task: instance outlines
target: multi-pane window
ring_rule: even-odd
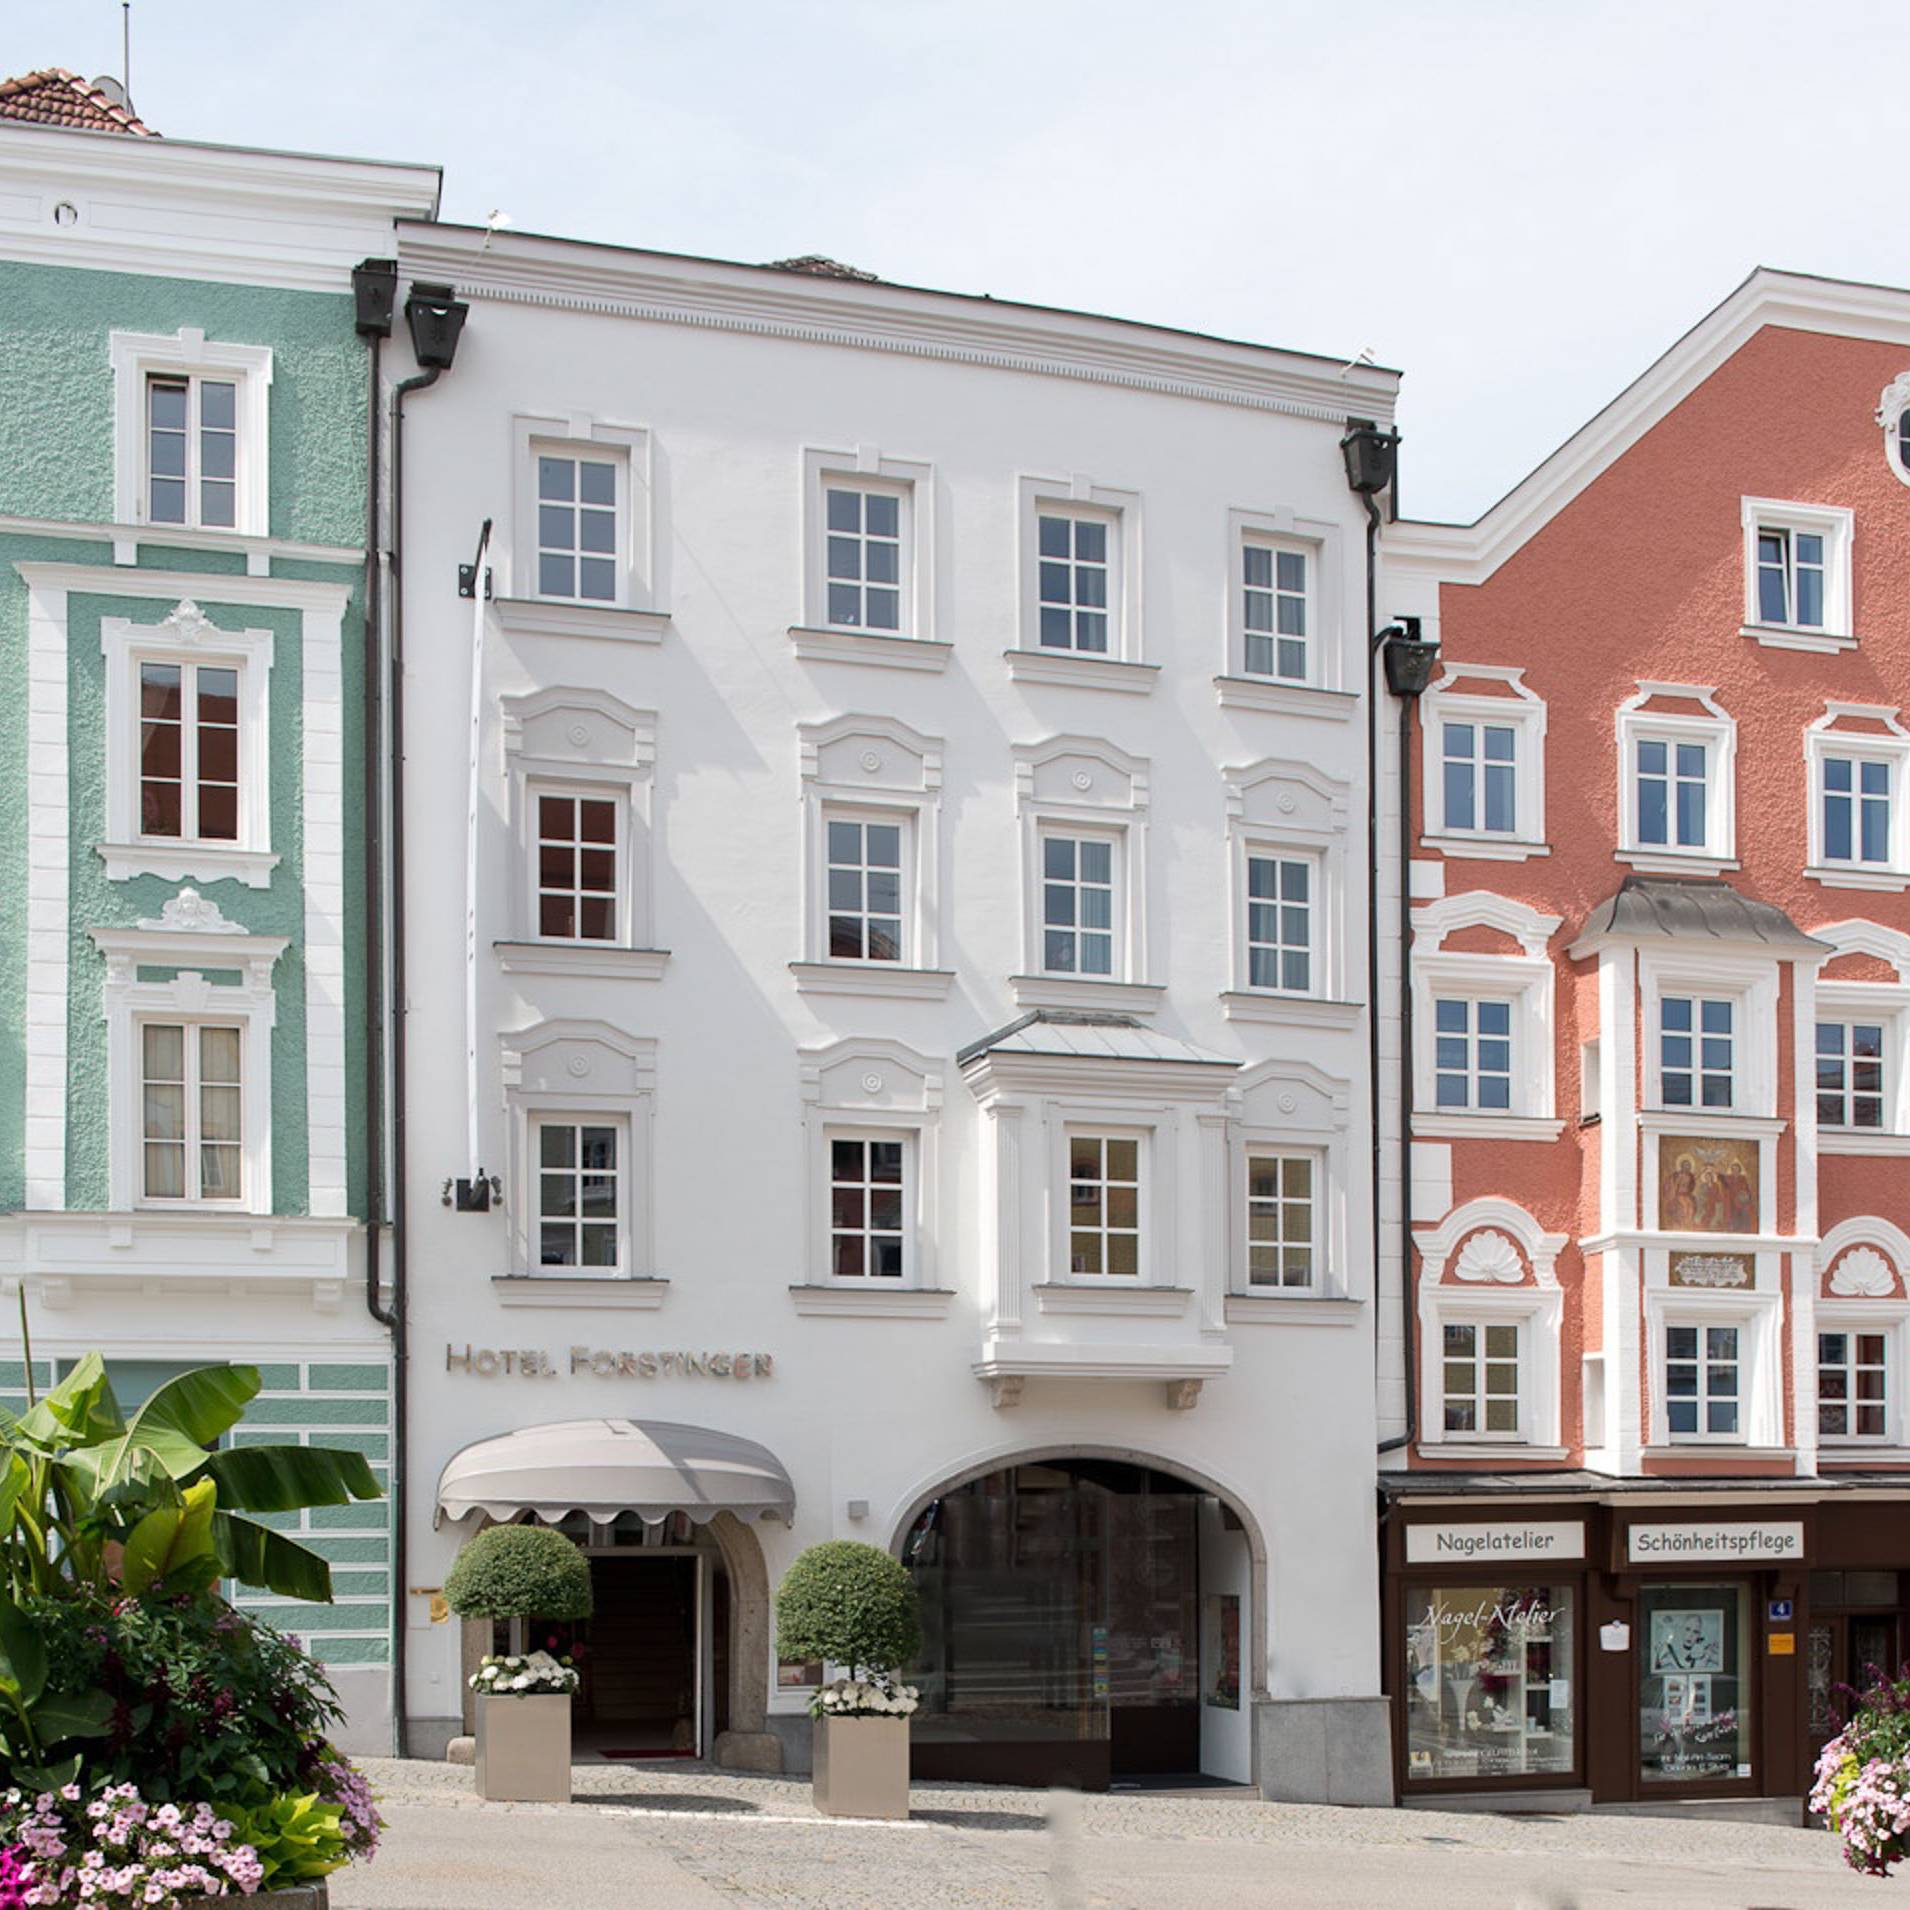
[[[1306,1288],[1314,1283],[1317,1250],[1316,1161],[1309,1155],[1250,1154],[1247,1164],[1247,1283],[1253,1288]]]
[[[619,1127],[613,1123],[570,1121],[560,1118],[540,1118],[536,1124],[537,1154],[537,1253],[540,1266],[613,1270],[621,1264],[622,1202],[623,1198]]]
[[[903,827],[901,823],[830,816],[826,822],[828,951],[831,959],[900,962],[903,958]]]
[[[1710,747],[1704,743],[1641,736],[1636,743],[1636,793],[1638,838],[1641,845],[1702,849],[1706,845]]]
[[[1101,518],[1040,514],[1037,520],[1038,556],[1038,636],[1040,647],[1106,655],[1110,649],[1111,536],[1109,524]]]
[[[1512,835],[1516,829],[1516,729],[1509,725],[1449,721],[1441,724],[1444,813],[1445,830]]]
[[[901,629],[902,529],[900,497],[891,492],[831,486],[825,488],[826,538],[826,615],[830,625],[892,633]]]
[[[1504,1000],[1441,997],[1434,1002],[1434,1070],[1436,1107],[1450,1110],[1509,1111],[1511,1107],[1511,1002]]]
[[[1765,526],[1757,531],[1757,593],[1760,620],[1766,624],[1821,628],[1825,619],[1825,537],[1817,533]]]
[[[142,1180],[143,1197],[150,1200],[238,1201],[243,1193],[241,1030],[235,1026],[206,1023],[147,1022],[140,1026]]]
[[[1821,1438],[1883,1440],[1887,1435],[1888,1363],[1886,1333],[1840,1330],[1818,1332],[1818,1407]]]
[[[537,908],[539,936],[549,939],[614,942],[618,932],[618,805],[613,799],[561,793],[540,793],[535,797],[537,813]]]
[[[1242,545],[1243,624],[1245,635],[1244,669],[1248,674],[1302,682],[1308,677],[1308,558],[1305,553],[1249,542]]]
[[[1133,1138],[1075,1135],[1069,1139],[1069,1268],[1072,1275],[1138,1278],[1140,1270],[1140,1142]]]
[[[610,603],[618,598],[618,468],[611,460],[544,452],[537,457],[537,590],[540,597]]]
[[[237,521],[237,384],[233,381],[181,375],[150,376],[147,382],[147,513],[150,523],[209,528],[234,528]]]
[[[1110,977],[1114,974],[1115,844],[1108,839],[1049,834],[1042,838],[1042,959],[1045,972]]]
[[[1881,1023],[1818,1022],[1816,1030],[1816,1081],[1817,1119],[1822,1126],[1878,1130],[1884,1129],[1885,1078],[1884,1051],[1885,1028]]]
[[[1825,861],[1883,865],[1890,861],[1891,767],[1886,759],[1828,756],[1822,763],[1823,849]]]
[[[898,1138],[836,1137],[830,1142],[830,1272],[836,1278],[902,1279],[904,1272],[905,1218],[905,1142]]]
[[[1442,1328],[1443,1424],[1446,1434],[1458,1436],[1516,1438],[1520,1430],[1520,1327],[1515,1323],[1445,1322]]]
[[[210,841],[236,841],[239,834],[239,743],[238,671],[232,667],[146,660],[139,664],[140,707],[139,824],[141,836]]]
[[[1314,914],[1314,867],[1308,859],[1254,854],[1247,857],[1247,946],[1249,986],[1305,993],[1312,987],[1312,929]]]
[[[1673,1436],[1736,1437],[1740,1428],[1740,1366],[1738,1326],[1667,1325],[1666,1332],[1665,1392],[1668,1430]]]
[[[1731,999],[1665,995],[1660,999],[1660,1097],[1662,1106],[1728,1109],[1734,1104],[1735,1004]]]

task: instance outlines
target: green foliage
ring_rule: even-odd
[[[573,1543],[555,1528],[538,1525],[503,1525],[481,1531],[463,1546],[445,1582],[445,1597],[453,1612],[462,1618],[523,1619],[569,1622],[590,1617],[593,1601],[588,1563]]]
[[[796,1559],[782,1581],[776,1596],[777,1654],[783,1660],[823,1660],[856,1672],[888,1672],[907,1665],[917,1654],[921,1640],[918,1597],[908,1570],[879,1547],[840,1539],[811,1546]]]
[[[323,1877],[349,1863],[351,1853],[340,1804],[323,1800],[315,1793],[278,1795],[263,1805],[233,1810],[234,1841],[252,1844],[263,1868],[262,1889],[266,1890]]]

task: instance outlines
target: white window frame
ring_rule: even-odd
[[[1022,476],[1018,481],[1020,623],[1018,647],[1008,653],[1012,674],[1047,680],[1151,689],[1152,671],[1143,680],[1118,667],[1144,664],[1140,505],[1140,494],[1096,484],[1085,478]],[[1039,588],[1039,519],[1045,515],[1092,519],[1108,526],[1109,645],[1105,653],[1046,647],[1040,643]]]
[[[1496,1445],[1530,1444],[1528,1430],[1526,1341],[1530,1332],[1523,1314],[1473,1313],[1458,1305],[1441,1308],[1439,1327],[1440,1391],[1428,1405],[1437,1415],[1443,1442]],[[1509,1430],[1492,1430],[1484,1424],[1488,1403],[1501,1396],[1487,1391],[1487,1368],[1504,1362],[1491,1357],[1484,1342],[1493,1329],[1509,1330],[1516,1336],[1512,1363],[1515,1374],[1515,1425]],[[1464,1402],[1473,1405],[1478,1422],[1472,1430],[1448,1428],[1445,1424],[1446,1409],[1456,1400],[1448,1385],[1445,1370],[1450,1359],[1445,1346],[1445,1334],[1456,1328],[1470,1329],[1475,1336],[1470,1360],[1474,1376],[1472,1387]]]
[[[1241,944],[1238,955],[1243,990],[1271,995],[1317,997],[1325,992],[1322,986],[1326,938],[1323,907],[1325,884],[1324,856],[1316,851],[1270,841],[1243,839],[1240,849],[1241,889],[1238,910],[1241,927]],[[1266,898],[1256,898],[1251,891],[1252,866],[1257,860],[1299,866],[1307,871],[1306,939],[1303,945],[1289,945],[1281,938],[1272,943],[1256,943],[1252,935],[1254,907],[1268,905]],[[1253,956],[1256,948],[1271,948],[1282,957],[1290,946],[1301,947],[1307,959],[1307,981],[1303,987],[1291,988],[1284,984],[1284,960],[1280,964],[1281,980],[1270,983],[1253,980]],[[1289,905],[1278,899],[1270,904],[1278,911]]]
[[[1324,1149],[1287,1143],[1247,1141],[1241,1144],[1240,1155],[1243,1183],[1237,1222],[1243,1232],[1244,1271],[1239,1291],[1247,1295],[1289,1296],[1311,1294],[1322,1290],[1328,1259],[1325,1222],[1330,1203],[1326,1179],[1327,1163]],[[1290,1203],[1284,1191],[1285,1167],[1292,1162],[1304,1162],[1309,1169],[1310,1191],[1305,1202],[1309,1212],[1309,1273],[1306,1281],[1257,1282],[1253,1276],[1254,1249],[1263,1243],[1253,1234],[1253,1217],[1266,1198],[1253,1193],[1253,1170],[1255,1161],[1279,1161],[1283,1191],[1273,1201],[1281,1216]],[[1293,1244],[1281,1239],[1270,1244],[1282,1256]]]
[[[247,1181],[245,1134],[246,1110],[251,1088],[246,1078],[245,1057],[247,1022],[241,1017],[226,1017],[214,1007],[194,1016],[150,1012],[137,1016],[133,1036],[139,1056],[140,1103],[142,1112],[141,1153],[136,1206],[157,1211],[248,1211],[250,1191]],[[236,1035],[239,1051],[238,1081],[227,1085],[237,1087],[240,1106],[240,1124],[237,1145],[240,1164],[240,1194],[232,1197],[211,1196],[200,1190],[173,1196],[155,1194],[146,1181],[144,1150],[154,1141],[143,1129],[143,1112],[150,1080],[144,1066],[144,1039],[148,1030],[169,1026],[179,1031],[182,1040],[181,1087],[184,1119],[181,1143],[185,1182],[190,1187],[201,1178],[203,1095],[199,1036],[207,1029],[224,1029]]]
[[[915,1133],[905,1128],[832,1124],[824,1132],[825,1181],[819,1195],[827,1210],[823,1219],[827,1235],[825,1269],[827,1281],[833,1287],[855,1290],[874,1288],[905,1291],[918,1285],[915,1272],[920,1231],[917,1215],[919,1174],[915,1164]],[[866,1271],[860,1275],[840,1275],[835,1270],[834,1244],[838,1231],[834,1223],[833,1198],[836,1185],[832,1150],[838,1141],[865,1147],[872,1143],[892,1143],[901,1149],[901,1197],[902,1217],[899,1231],[902,1271],[897,1278]],[[872,1231],[865,1208],[864,1224],[859,1234],[866,1246]],[[865,1192],[874,1184],[863,1182]]]
[[[629,840],[628,799],[615,786],[533,777],[525,782],[525,803],[530,893],[527,904],[533,939],[557,945],[590,948],[629,946],[631,846]],[[541,805],[546,798],[575,802],[593,801],[606,803],[612,812],[612,932],[609,937],[557,936],[544,931],[542,903],[546,890],[543,880],[541,851],[544,841]],[[573,847],[581,847],[582,836],[573,839]],[[581,894],[575,889],[554,892]]]
[[[270,846],[269,684],[273,658],[273,634],[265,629],[221,630],[190,601],[181,603],[157,625],[141,625],[122,617],[101,618],[99,639],[105,668],[106,839],[98,848],[111,881],[149,874],[176,881],[233,879],[254,888],[267,886],[279,859]],[[238,675],[239,753],[238,834],[236,840],[141,835],[140,796],[141,665],[150,663],[232,669]]]
[[[526,1161],[530,1207],[526,1228],[528,1258],[527,1271],[538,1278],[627,1277],[631,1266],[631,1122],[625,1114],[581,1111],[543,1104],[526,1111]],[[615,1225],[617,1256],[613,1265],[547,1265],[541,1261],[543,1214],[541,1134],[546,1127],[563,1127],[581,1131],[586,1126],[608,1128],[615,1134],[618,1157],[614,1175],[618,1198]],[[578,1226],[582,1216],[574,1216],[562,1224]],[[581,1166],[562,1171],[580,1176]]]
[[[808,993],[850,993],[934,997],[945,995],[953,976],[940,967],[942,742],[889,717],[849,715],[825,723],[798,726],[798,739],[803,808],[803,925],[800,958],[791,965],[799,990]],[[827,829],[832,818],[896,823],[903,832],[902,959],[896,962],[831,956],[829,937]]]
[[[1647,1449],[1711,1446],[1764,1451],[1785,1451],[1781,1389],[1785,1358],[1782,1296],[1773,1285],[1712,1292],[1666,1285],[1667,1252],[1651,1251],[1645,1290],[1645,1328],[1649,1352]],[[1670,1432],[1667,1393],[1667,1327],[1698,1326],[1703,1350],[1703,1327],[1726,1326],[1738,1328],[1739,1429],[1733,1434]],[[1810,1349],[1814,1369],[1814,1340]]]
[[[1359,1257],[1352,1232],[1358,1221],[1351,1207],[1347,1149],[1350,1121],[1350,1084],[1301,1060],[1279,1056],[1244,1071],[1229,1088],[1229,1233],[1227,1319],[1240,1322],[1272,1319],[1321,1317],[1360,1298]],[[1248,1228],[1250,1158],[1267,1155],[1302,1156],[1315,1162],[1313,1281],[1307,1288],[1251,1285]]]
[[[1055,1175],[1050,1184],[1050,1207],[1053,1218],[1050,1233],[1050,1283],[1099,1291],[1130,1292],[1159,1285],[1160,1249],[1155,1237],[1154,1162],[1155,1126],[1120,1119],[1100,1120],[1072,1110],[1056,1127],[1054,1161]],[[1132,1141],[1136,1146],[1136,1274],[1076,1273],[1072,1265],[1072,1143],[1077,1139]]]
[[[1421,1138],[1470,1138],[1555,1141],[1564,1126],[1556,1110],[1556,968],[1546,949],[1562,920],[1490,891],[1472,891],[1441,898],[1414,910],[1411,961],[1414,1022],[1414,1136]],[[1437,999],[1508,1000],[1512,1005],[1512,1105],[1510,1110],[1441,1110],[1436,1103],[1436,1003]],[[1447,934],[1477,926],[1491,927],[1518,940],[1521,952],[1517,955],[1450,953],[1441,946]]]
[[[1036,836],[1037,870],[1036,883],[1039,918],[1035,925],[1036,942],[1031,972],[1044,979],[1124,983],[1127,979],[1125,835],[1122,829],[1054,821],[1043,824]],[[1052,932],[1107,936],[1110,964],[1105,971],[1082,966],[1079,959],[1069,968],[1049,965],[1047,940]],[[1077,921],[1071,926],[1049,923],[1046,911],[1051,885],[1069,889],[1075,897]],[[1079,922],[1081,900],[1086,891],[1104,889],[1108,895],[1109,922],[1106,930]],[[1097,846],[1108,850],[1108,883],[1090,882],[1081,869],[1081,849]],[[1067,842],[1074,848],[1074,875],[1068,879],[1049,875],[1048,848],[1058,842]]]
[[[823,895],[819,904],[824,945],[820,959],[886,970],[912,968],[919,938],[915,900],[918,893],[913,810],[866,804],[824,803],[821,813]],[[866,887],[871,865],[867,860],[867,829],[887,826],[898,835],[896,949],[894,958],[870,955],[848,956],[834,949],[833,922],[838,913],[851,913],[863,924],[865,945],[871,916]],[[831,892],[833,872],[840,866],[858,868],[864,885],[861,905],[854,911],[839,911]],[[853,865],[838,863],[830,846],[831,831],[837,824],[853,825],[862,830],[863,859]]]
[[[1649,948],[1640,950],[1638,970],[1639,1026],[1645,1047],[1642,1110],[1663,1122],[1683,1122],[1694,1133],[1744,1117],[1765,1121],[1776,1114],[1777,1036],[1779,965],[1776,960],[1684,949],[1672,952]],[[1661,1001],[1666,996],[1733,1000],[1733,1104],[1727,1109],[1667,1105],[1663,1093],[1660,1049]]]
[[[1821,1099],[1825,1091],[1816,1078],[1816,1064],[1824,1058],[1819,1041],[1823,1027],[1830,1026],[1845,1031],[1837,1059],[1843,1080],[1836,1091],[1845,1112],[1851,1111],[1860,1092],[1855,1085],[1855,1069],[1862,1057],[1855,1055],[1852,1037],[1857,1027],[1876,1027],[1880,1037],[1880,1088],[1874,1095],[1863,1090],[1864,1098],[1878,1100],[1880,1121],[1875,1125],[1826,1121],[1820,1107],[1817,1116],[1821,1150],[1825,1134],[1890,1135],[1898,1130],[1904,1070],[1900,1050],[1901,1032],[1889,1014],[1868,1014],[1839,1007],[1831,1010],[1820,1002],[1812,1023],[1813,1099]]]
[[[1292,688],[1320,688],[1326,680],[1329,646],[1324,625],[1324,607],[1327,596],[1326,547],[1322,538],[1274,528],[1276,521],[1237,511],[1230,513],[1229,628],[1227,674],[1257,683]],[[1275,582],[1267,588],[1276,598],[1291,594],[1278,588],[1278,557],[1282,554],[1300,556],[1305,566],[1305,582],[1301,597],[1305,630],[1301,639],[1305,665],[1298,676],[1250,668],[1250,638],[1266,636],[1278,646],[1280,634],[1249,629],[1246,613],[1246,553],[1254,548],[1272,553]]]
[[[1820,971],[1815,983],[1810,1023],[1813,1065],[1817,1022],[1878,1023],[1884,1027],[1885,1125],[1882,1131],[1817,1124],[1817,1150],[1820,1155],[1910,1155],[1910,935],[1859,918],[1812,930],[1813,935],[1833,946],[1826,963],[1844,955],[1865,955],[1892,965],[1896,981],[1826,979]]]
[[[586,413],[564,416],[517,414],[511,420],[513,466],[512,533],[508,546],[498,554],[504,574],[499,595],[508,604],[539,606],[562,624],[606,612],[657,609],[657,547],[651,436],[645,428],[597,420]],[[575,596],[544,596],[539,585],[538,455],[610,462],[617,470],[617,541],[614,596],[609,601]]]
[[[1823,887],[1897,893],[1910,889],[1910,731],[1902,727],[1899,707],[1826,701],[1824,713],[1807,726],[1805,734],[1808,798],[1808,862],[1805,875]],[[1887,856],[1881,863],[1852,860],[1832,862],[1827,855],[1825,764],[1833,757],[1880,760],[1888,766],[1888,799],[1890,807]],[[1844,729],[1845,723],[1866,723],[1874,728]]]
[[[1473,859],[1520,861],[1549,853],[1545,815],[1547,705],[1524,683],[1524,668],[1449,664],[1420,700],[1422,848]],[[1516,826],[1511,832],[1448,828],[1444,812],[1444,725],[1448,722],[1509,728],[1514,732],[1513,780]],[[1468,692],[1463,685],[1478,682],[1503,683],[1507,694]]]
[[[1904,1444],[1905,1411],[1903,1362],[1910,1323],[1910,1305],[1894,1302],[1831,1303],[1820,1299],[1815,1306],[1810,1364],[1814,1382],[1812,1409],[1817,1415],[1816,1438],[1821,1448],[1839,1452],[1898,1448]],[[1885,1343],[1885,1389],[1882,1433],[1826,1432],[1820,1420],[1824,1404],[1821,1389],[1822,1363],[1817,1334],[1878,1335]],[[1857,1403],[1853,1397],[1842,1403],[1853,1409]]]
[[[1847,508],[1747,497],[1741,500],[1744,576],[1744,620],[1741,634],[1767,647],[1832,653],[1853,647],[1851,565],[1854,513]],[[1757,543],[1761,531],[1782,531],[1793,540],[1799,532],[1824,538],[1824,620],[1821,626],[1765,622],[1760,613]]]
[[[1658,1380],[1666,1417],[1669,1444],[1745,1444],[1751,1403],[1747,1395],[1747,1367],[1752,1346],[1745,1326],[1735,1319],[1687,1318],[1668,1313],[1660,1325],[1656,1343]],[[1669,1335],[1674,1332],[1693,1334],[1693,1356],[1688,1360],[1680,1357],[1676,1363],[1694,1368],[1698,1387],[1691,1399],[1699,1424],[1692,1430],[1673,1430],[1669,1424],[1671,1401],[1669,1369],[1673,1361]],[[1708,1424],[1711,1406],[1728,1401],[1735,1409],[1736,1424],[1728,1430],[1713,1430]],[[1712,1335],[1723,1331],[1736,1335],[1731,1358],[1727,1363],[1713,1354]],[[1728,1363],[1736,1382],[1730,1393],[1712,1391],[1711,1376],[1714,1369]]]
[[[653,1139],[657,1044],[597,1019],[552,1019],[498,1036],[507,1134],[506,1212],[509,1219],[507,1275],[519,1278],[595,1282],[651,1281],[656,1280]],[[541,1267],[538,1256],[537,1127],[542,1117],[582,1125],[622,1124],[628,1163],[622,1172],[624,1261],[616,1270]]]
[[[513,859],[507,937],[496,945],[503,965],[512,971],[618,976],[660,972],[663,951],[654,948],[653,887],[657,852],[653,814],[656,713],[634,708],[607,691],[557,685],[528,695],[500,698],[509,820],[509,852]],[[547,937],[540,932],[537,799],[545,794],[610,800],[617,810],[617,928],[611,941]]]
[[[93,929],[90,936],[106,960],[102,999],[108,1048],[108,1187],[112,1210],[240,1212],[267,1216],[275,1210],[272,1176],[272,1032],[277,1018],[272,972],[289,939],[251,935],[225,919],[219,907],[188,888],[173,895],[157,918],[142,919],[135,928]],[[242,1196],[237,1202],[147,1198],[143,1193],[141,1028],[155,1022],[238,1026],[241,1031]],[[168,980],[139,980],[140,969],[173,969]],[[237,983],[212,978],[236,972]]]
[[[1704,990],[1694,985],[1688,990],[1674,987],[1658,991],[1654,1019],[1646,1031],[1652,1050],[1649,1066],[1657,1087],[1653,1110],[1667,1114],[1688,1113],[1697,1119],[1743,1112],[1738,1104],[1741,1019],[1747,1005],[1741,992],[1727,988]],[[1689,1065],[1673,1068],[1666,1067],[1664,1045],[1670,1038],[1690,1042]],[[1707,1041],[1727,1043],[1729,1060],[1723,1070],[1709,1064],[1703,1044]],[[1682,1030],[1668,1026],[1665,1017],[1672,1001],[1688,1006],[1690,1026]],[[1723,1076],[1729,1095],[1722,1105],[1704,1100],[1707,1077],[1714,1079]],[[1667,1076],[1688,1077],[1691,1099],[1674,1102],[1670,1099]],[[1706,1028],[1706,1009],[1714,1006],[1725,1009],[1726,1029]]]
[[[791,1291],[801,1312],[848,1311],[903,1315],[935,1310],[947,1298],[938,1290],[938,1187],[943,1078],[940,1064],[897,1041],[854,1038],[802,1051],[801,1084],[805,1138],[806,1240],[803,1283]],[[904,1274],[900,1281],[868,1276],[836,1278],[832,1268],[831,1143],[837,1139],[901,1139],[904,1143]]]
[[[198,499],[189,495],[187,523],[150,526],[159,533],[183,537],[187,542],[269,536],[269,394],[274,369],[271,348],[208,340],[201,328],[183,327],[175,334],[157,335],[115,331],[109,335],[108,354],[114,385],[114,519],[122,526],[148,527],[148,388],[151,378],[213,379],[235,383],[236,474],[234,526],[202,527],[198,522]]]
[[[1900,482],[1910,485],[1910,461],[1906,461],[1905,418],[1910,417],[1910,370],[1900,374],[1881,392],[1875,420],[1883,431],[1886,463]]]
[[[1619,779],[1619,843],[1616,858],[1644,872],[1679,874],[1714,873],[1736,868],[1735,801],[1736,722],[1717,701],[1710,687],[1640,680],[1636,693],[1617,706],[1616,721]],[[1638,744],[1646,740],[1664,742],[1674,757],[1678,743],[1701,743],[1707,746],[1706,833],[1703,845],[1644,844],[1638,833]],[[1662,700],[1695,705],[1695,712],[1643,709],[1644,704]],[[1675,805],[1670,827],[1675,831]]]
[[[804,447],[802,454],[802,606],[799,620],[790,627],[800,655],[828,659],[905,664],[916,667],[941,667],[941,659],[895,650],[902,643],[935,643],[935,489],[933,465],[923,460],[886,456],[874,445],[849,448]],[[900,499],[901,562],[899,630],[886,631],[833,623],[828,619],[826,491],[833,486],[892,495]]]

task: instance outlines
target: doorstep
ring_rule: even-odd
[[[1805,1799],[1794,1796],[1749,1798],[1638,1800],[1603,1803],[1591,1807],[1601,1814],[1659,1817],[1764,1824],[1793,1828],[1806,1826]]]
[[[1592,1792],[1586,1788],[1556,1788],[1404,1796],[1401,1800],[1401,1808],[1445,1812],[1495,1814],[1572,1814],[1592,1810]]]

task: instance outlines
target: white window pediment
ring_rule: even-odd
[[[1836,1072],[1835,1094],[1825,1095],[1820,1081],[1817,1141],[1819,1154],[1910,1155],[1910,937],[1876,922],[1858,919],[1814,929],[1810,932],[1835,950],[1819,967],[1814,990],[1819,1052]],[[1859,1083],[1856,1068],[1858,1030],[1872,1027],[1882,1035],[1881,1124],[1861,1125],[1847,1121]],[[1842,957],[1862,956],[1888,965],[1896,979],[1853,979],[1828,975],[1823,971]],[[1825,1029],[1836,1030],[1826,1046]]]
[[[1349,788],[1307,763],[1271,758],[1224,771],[1230,851],[1230,988],[1222,1003],[1229,1018],[1279,1021],[1308,1012],[1291,1004],[1314,1001],[1322,1011],[1344,1011],[1347,986],[1344,922]]]

